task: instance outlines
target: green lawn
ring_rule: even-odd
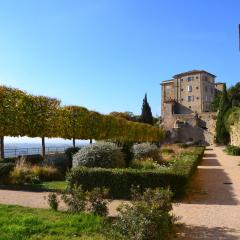
[[[55,212],[51,210],[39,209],[35,209],[16,206],[0,205],[0,240],[60,240],[64,239],[68,240],[72,239],[91,240],[104,240],[106,239],[103,234],[101,234],[102,223],[102,219],[103,218],[88,214],[72,214],[61,212]]]
[[[66,181],[53,181],[49,182],[41,182],[43,183],[32,185],[36,188],[47,190],[54,190],[58,191],[65,190],[67,186],[67,185]]]

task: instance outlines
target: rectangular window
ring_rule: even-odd
[[[187,86],[187,90],[188,92],[192,92],[192,86]]]
[[[192,96],[188,96],[187,99],[188,103],[189,102],[192,100]]]
[[[191,81],[192,79],[192,77],[188,77],[188,81]]]

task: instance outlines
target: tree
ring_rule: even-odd
[[[142,111],[140,118],[140,121],[144,123],[151,124],[152,126],[153,122],[153,118],[150,105],[149,104],[147,98],[147,94],[145,94],[145,96],[143,100]]]
[[[212,110],[215,112],[217,112],[219,108],[221,98],[222,94],[222,92],[220,91],[216,93],[214,97],[212,104],[211,102],[212,108]]]
[[[229,99],[233,108],[234,107],[236,106],[239,107],[240,105],[240,83],[239,81],[236,85],[229,88],[228,93]]]
[[[225,126],[224,117],[228,109],[231,107],[227,92],[225,83],[224,85],[222,95],[220,100],[219,109],[217,117],[216,128],[216,142],[220,144],[227,144],[229,141],[229,133]]]

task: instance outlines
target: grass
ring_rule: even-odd
[[[65,190],[67,186],[67,182],[65,181],[53,181],[49,182],[44,182],[37,184],[32,185],[36,188],[42,189],[45,190],[51,190],[60,191]]]
[[[100,233],[102,228],[103,220],[102,218],[94,215],[82,213],[83,214],[71,214],[64,212],[56,212],[51,210],[39,209],[28,208],[17,206],[0,205],[0,240],[60,240],[64,239],[65,240],[75,239],[86,240],[103,240],[107,239],[104,235]]]

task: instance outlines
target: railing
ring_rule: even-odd
[[[42,148],[8,148],[4,150],[6,158],[22,156],[26,155],[41,154],[42,154]],[[62,153],[69,147],[65,146],[67,147],[46,147],[46,154]]]

